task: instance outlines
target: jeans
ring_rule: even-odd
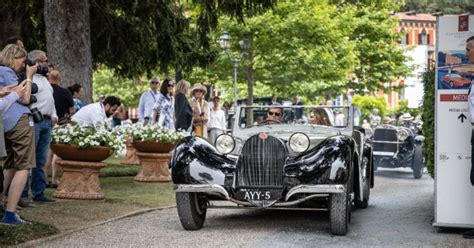
[[[472,185],[474,186],[474,129],[472,130],[471,139],[471,165],[470,180]]]
[[[50,119],[46,119],[41,122],[35,124],[35,134],[36,156],[36,167],[32,169],[31,174],[31,182],[27,182],[22,194],[22,197],[27,198],[28,196],[28,191],[31,185],[32,198],[42,196],[46,188],[46,182],[44,170],[45,163],[47,159],[48,151],[50,146],[51,138],[52,124]]]

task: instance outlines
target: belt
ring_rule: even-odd
[[[51,120],[51,116],[47,115],[43,115],[43,119],[47,120]]]

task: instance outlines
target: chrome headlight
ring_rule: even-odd
[[[235,147],[235,141],[233,137],[227,134],[221,134],[216,138],[215,145],[216,149],[220,152],[224,154],[227,154],[233,151]]]
[[[397,132],[397,138],[401,141],[402,141],[406,140],[409,136],[410,135],[408,131],[405,129],[399,129]]]
[[[306,151],[309,147],[310,146],[310,142],[309,138],[306,134],[302,133],[294,133],[289,139],[289,146],[292,151],[299,153]]]

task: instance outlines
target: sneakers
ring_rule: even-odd
[[[4,215],[2,219],[1,221],[0,219],[0,224],[9,225],[18,225],[31,224],[31,222],[26,221],[22,219],[21,218],[18,214],[14,213],[13,217],[11,218],[6,218],[7,214]]]
[[[33,199],[34,202],[41,203],[50,203],[55,202],[55,200],[47,197],[43,195],[39,195],[41,196],[38,196],[34,198]]]
[[[20,206],[22,208],[34,208],[34,205],[29,200],[24,198],[20,198],[19,203],[18,201],[18,206]]]

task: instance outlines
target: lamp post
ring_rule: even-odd
[[[248,48],[249,44],[248,39],[244,39],[239,42],[239,43],[244,51],[244,52],[243,54],[242,52],[240,57],[236,56],[233,56],[229,55],[230,41],[232,40],[232,37],[224,30],[222,35],[219,37],[218,41],[220,46],[223,50],[226,55],[227,53],[230,57],[231,62],[233,62],[234,77],[233,94],[233,99],[234,107],[238,106],[237,105],[237,74],[238,64],[241,60],[243,55]]]

